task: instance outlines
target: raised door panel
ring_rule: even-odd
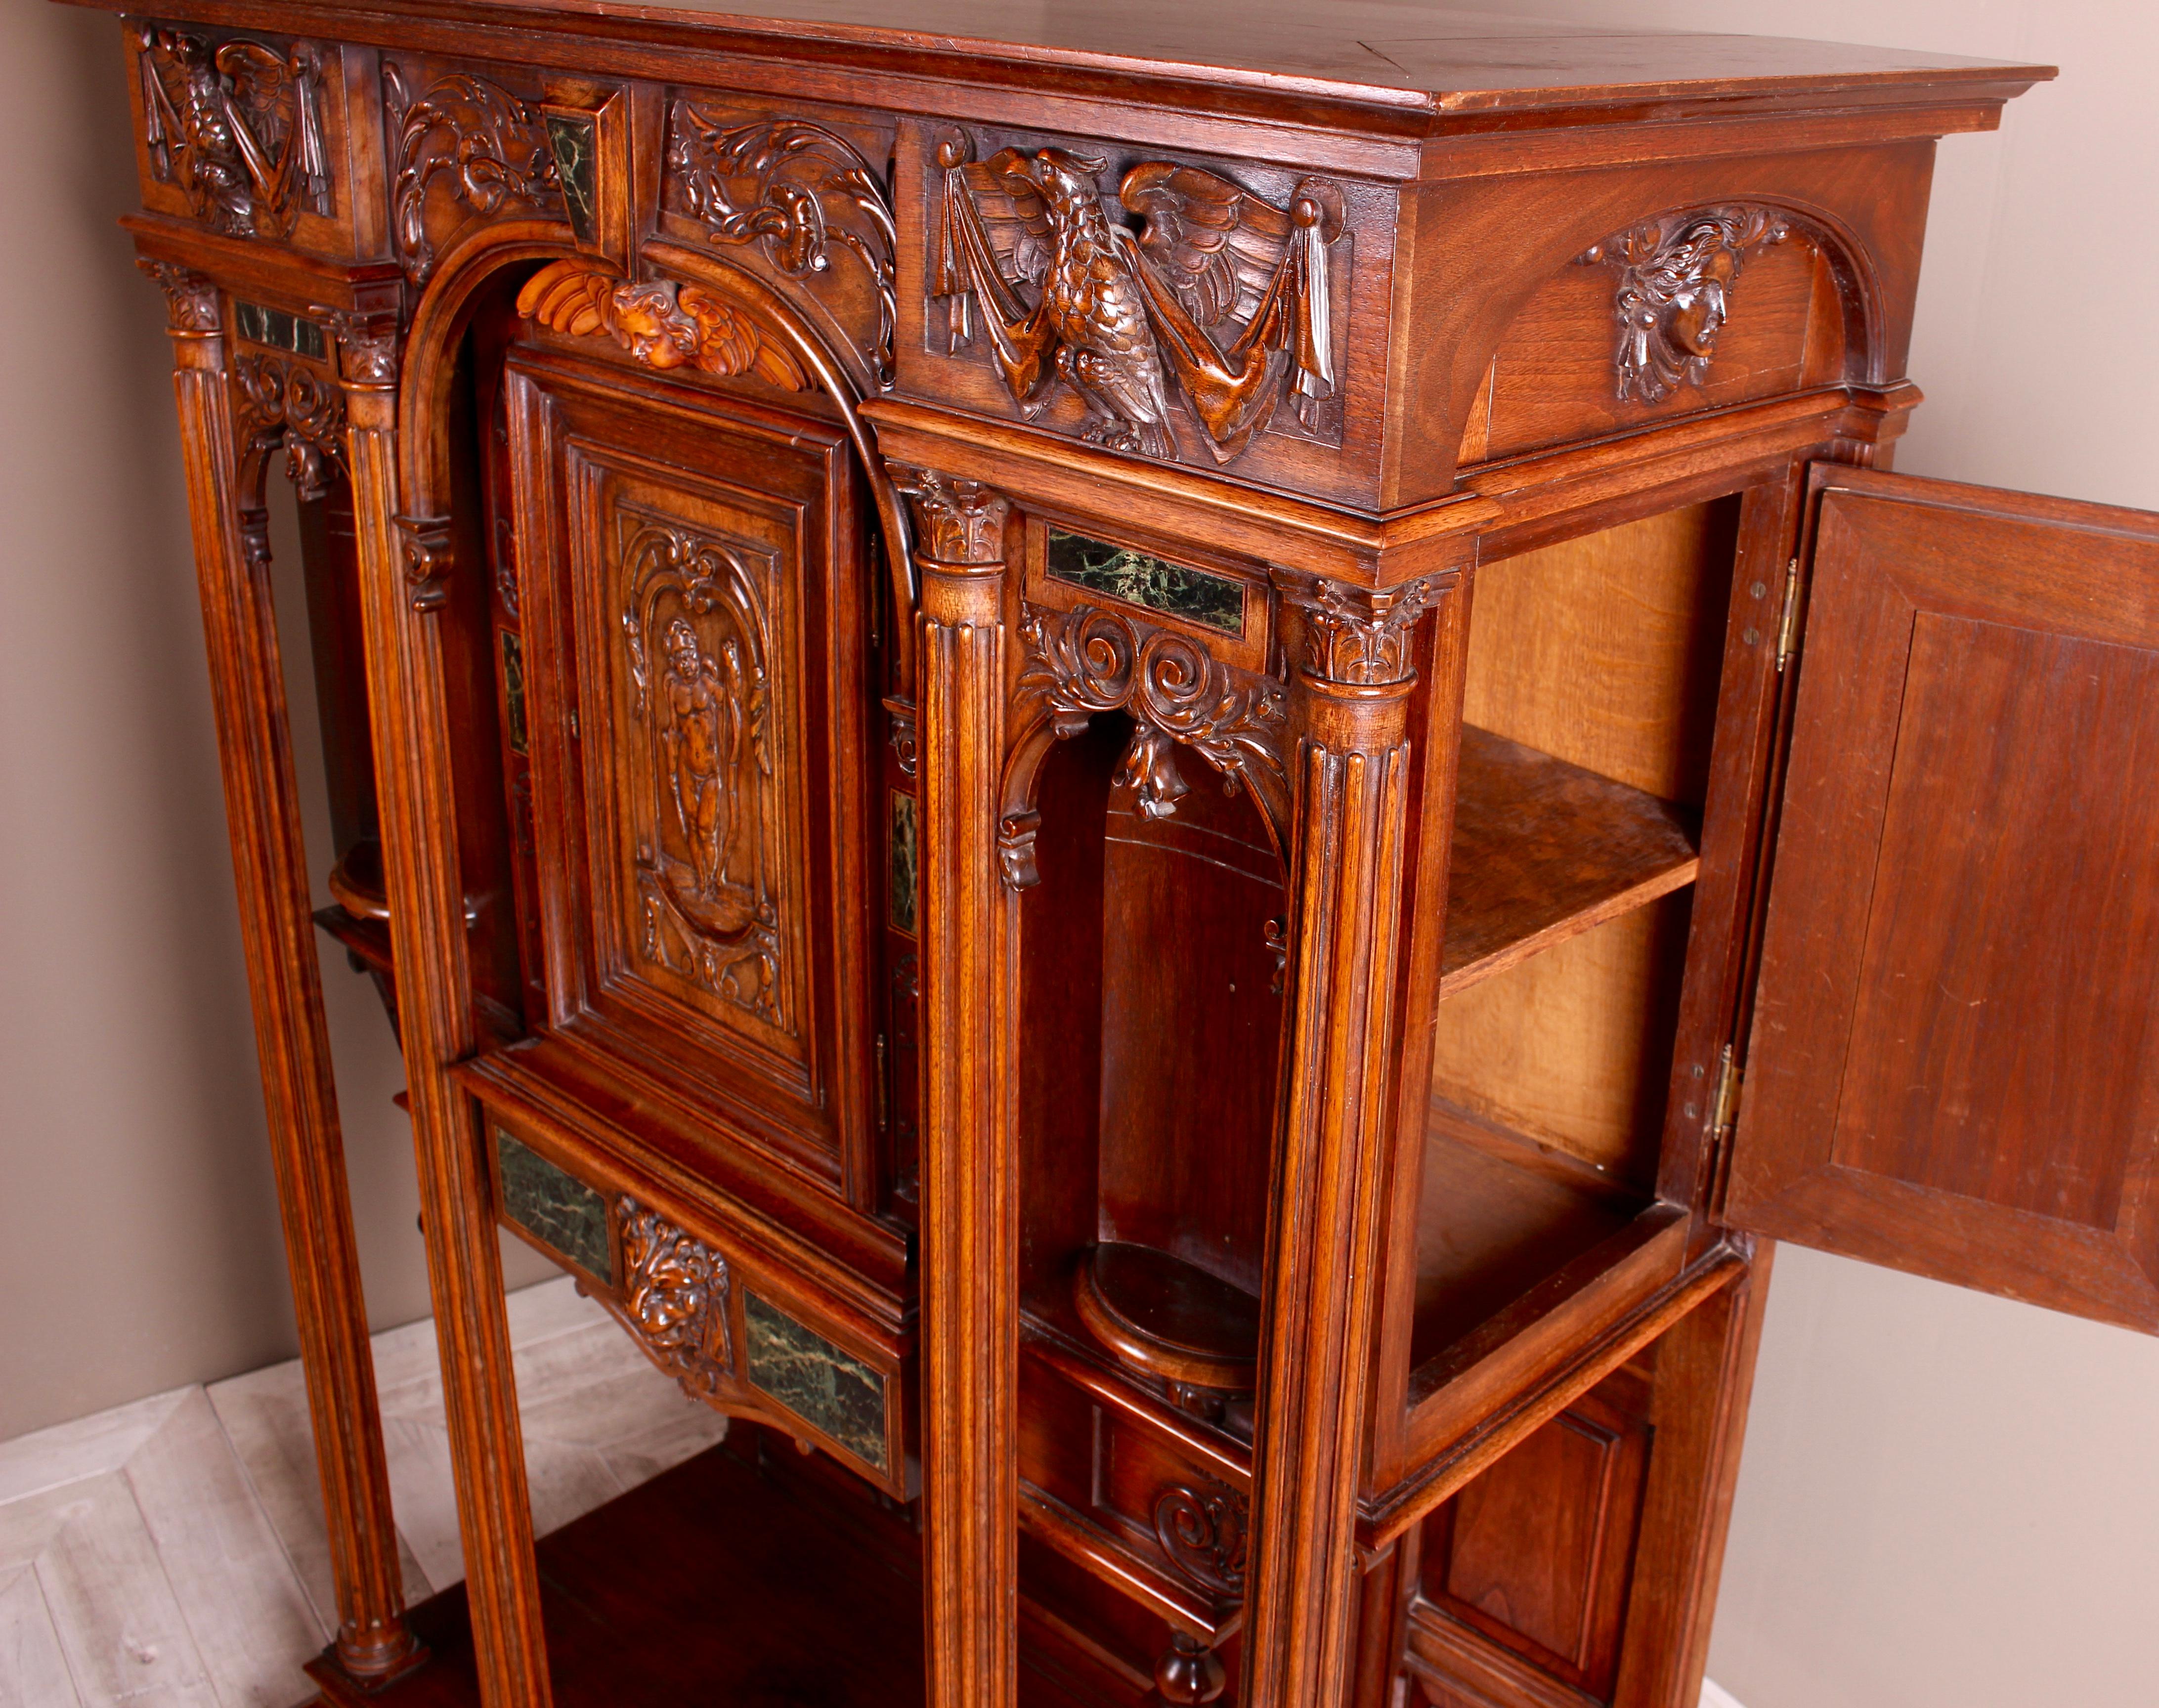
[[[2159,797],[2147,784],[2159,762],[2159,516],[1841,468],[1818,471],[1811,589],[1754,1022],[1725,1213],[1735,1225],[2106,1320],[2159,1329]]]

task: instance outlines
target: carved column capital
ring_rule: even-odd
[[[1416,678],[1411,644],[1414,629],[1441,587],[1439,578],[1424,577],[1383,590],[1364,589],[1323,577],[1302,576],[1278,570],[1274,577],[1286,603],[1301,613],[1303,629],[1302,669],[1307,679],[1347,687],[1407,686]]]
[[[981,482],[950,478],[936,471],[889,462],[887,466],[895,489],[908,497],[916,528],[918,555],[947,568],[1001,567],[1004,561],[1003,533],[1011,505],[1007,499]]]
[[[222,313],[219,286],[207,276],[176,263],[145,258],[138,260],[138,267],[163,288],[168,300],[170,331],[177,334],[203,336],[215,334],[222,330]]]
[[[325,309],[318,311],[329,323],[338,344],[339,376],[347,387],[376,389],[394,386],[399,379],[401,360],[401,331],[395,314]]]
[[[395,518],[401,558],[413,608],[424,613],[439,609],[448,599],[448,579],[455,562],[449,517],[417,517],[400,515]]]

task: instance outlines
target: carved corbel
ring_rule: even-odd
[[[1011,505],[1007,497],[979,482],[954,479],[935,471],[893,463],[887,465],[894,488],[908,498],[915,524],[917,555],[940,564],[964,567],[1002,564],[1004,560],[1003,535]]]
[[[1322,577],[1308,577],[1278,572],[1275,579],[1286,603],[1300,612],[1304,633],[1302,668],[1309,676],[1323,681],[1353,686],[1381,686],[1410,682],[1416,675],[1410,645],[1415,626],[1443,584],[1438,577],[1419,578],[1385,590],[1369,590]]]
[[[1618,271],[1613,308],[1618,333],[1614,363],[1618,399],[1657,404],[1685,384],[1699,384],[1707,376],[1717,336],[1728,317],[1730,296],[1749,252],[1784,241],[1790,230],[1784,217],[1768,208],[1738,204],[1670,215],[1645,222],[1592,246],[1577,257],[1579,264],[1608,264]]]
[[[618,1203],[621,1246],[627,1271],[623,1306],[624,1319],[653,1363],[675,1378],[688,1396],[710,1402],[734,1384],[735,1361],[731,1325],[731,1275],[725,1256],[626,1195]]]
[[[290,479],[303,501],[318,499],[327,489],[327,468],[343,464],[345,413],[343,393],[311,365],[267,354],[246,353],[237,358],[232,369],[236,396],[236,425],[252,456],[282,448]]]
[[[429,613],[441,608],[449,599],[448,580],[454,563],[450,518],[400,516],[394,519],[399,539],[400,554],[413,609]]]
[[[189,336],[210,336],[222,330],[222,309],[220,287],[207,276],[175,263],[146,258],[138,261],[138,267],[160,286],[167,298],[170,331]]]

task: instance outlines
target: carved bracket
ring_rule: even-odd
[[[413,608],[424,612],[437,610],[448,601],[448,578],[454,564],[450,518],[396,517],[402,563]]]
[[[399,375],[401,334],[395,313],[365,314],[336,309],[316,310],[329,324],[339,345],[340,376],[349,385],[372,387],[395,386]]]
[[[1032,419],[1068,388],[1089,411],[1081,435],[1110,448],[1173,458],[1169,389],[1173,383],[1218,463],[1240,456],[1285,398],[1308,430],[1336,394],[1328,249],[1344,229],[1341,193],[1324,179],[1303,179],[1283,208],[1210,171],[1154,161],[1134,166],[1121,179],[1117,203],[1142,222],[1136,230],[1111,215],[1099,184],[1109,163],[1053,148],[1030,154],[1009,148],[978,163],[966,137],[955,133],[936,152],[944,178],[930,294],[946,302],[948,349],[971,343],[978,312],[993,357],[1023,417]]]
[[[343,394],[334,383],[308,364],[251,352],[237,357],[232,370],[236,394],[236,427],[251,455],[262,455],[282,447],[289,475],[302,500],[318,499],[327,489],[327,467],[343,464],[345,413]]]
[[[437,259],[427,220],[431,189],[447,174],[455,199],[477,215],[489,216],[518,204],[551,214],[563,210],[559,171],[542,122],[531,105],[485,79],[459,72],[438,79],[416,100],[409,99],[396,65],[386,61],[382,74],[390,128],[399,138],[392,196],[396,241],[405,270],[416,283],[426,281]]]
[[[895,297],[896,226],[884,179],[849,142],[826,128],[802,121],[783,120],[733,127],[706,116],[686,99],[673,105],[666,158],[666,185],[671,197],[704,224],[714,244],[756,245],[766,261],[790,279],[814,282],[829,275],[835,251],[850,256],[866,272],[876,298],[877,327],[857,349],[881,390],[892,386]]]
[[[229,236],[289,236],[303,212],[327,215],[334,210],[320,107],[321,70],[316,49],[298,43],[283,55],[258,42],[235,38],[213,48],[206,39],[186,32],[144,26],[135,35],[148,154],[153,179],[180,187],[198,219]]]
[[[1684,384],[1700,384],[1707,375],[1718,335],[1728,316],[1730,296],[1750,251],[1784,241],[1790,230],[1783,216],[1765,207],[1737,204],[1670,215],[1645,222],[1592,246],[1577,258],[1580,264],[1608,264],[1618,270],[1613,309],[1618,335],[1614,360],[1618,397],[1651,404],[1661,401]]]
[[[730,1270],[724,1256],[629,1197],[618,1201],[621,1245],[627,1276],[623,1302],[626,1321],[648,1355],[693,1398],[711,1401],[734,1383],[735,1357],[732,1338]]]
[[[810,380],[795,356],[745,308],[697,284],[664,281],[635,283],[592,261],[567,259],[544,267],[529,280],[518,298],[518,313],[569,336],[608,336],[643,365],[662,370],[687,366],[723,379],[752,375],[780,389],[799,392],[810,388]]]
[[[1033,725],[1017,747],[1000,826],[999,855],[1007,883],[1018,889],[1040,882],[1033,850],[1040,818],[1031,800],[1033,768],[1043,737],[1064,740],[1081,732],[1097,712],[1126,711],[1136,726],[1115,776],[1116,785],[1134,787],[1140,811],[1152,819],[1171,815],[1188,789],[1175,761],[1175,745],[1188,745],[1223,775],[1227,789],[1250,787],[1281,849],[1287,810],[1287,777],[1281,752],[1287,699],[1279,682],[1224,665],[1183,633],[1154,628],[1115,613],[1083,605],[1062,613],[1025,608],[1020,632],[1023,655],[1015,688],[1016,723]]]
[[[1442,584],[1436,578],[1420,578],[1384,591],[1365,590],[1322,577],[1304,577],[1278,572],[1276,580],[1286,602],[1301,612],[1304,634],[1303,667],[1308,675],[1324,681],[1350,686],[1389,686],[1414,679],[1410,644],[1415,626]]]
[[[1011,507],[1007,498],[979,482],[952,479],[937,472],[888,462],[887,468],[895,489],[907,497],[915,524],[919,555],[936,563],[955,566],[992,565],[1004,562],[1003,533]]]
[[[174,263],[142,258],[137,266],[159,285],[167,298],[170,329],[191,335],[215,334],[222,329],[222,314],[220,287],[209,277]]]
[[[1152,1512],[1156,1537],[1173,1565],[1198,1586],[1219,1595],[1240,1597],[1245,1589],[1249,1513],[1245,1498],[1226,1486],[1209,1481],[1197,1488],[1180,1484],[1166,1488],[1157,1495]]]

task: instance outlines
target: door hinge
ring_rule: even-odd
[[[887,1038],[883,1033],[875,1035],[874,1049],[876,1082],[876,1126],[880,1133],[887,1131],[889,1123],[889,1079]]]
[[[1722,1218],[1729,1179],[1731,1156],[1742,1086],[1742,1075],[1736,1060],[1734,1046],[1727,1042],[1721,1051],[1716,1092],[1711,1115],[1708,1190],[1706,1199],[1712,1219]]]
[[[1776,651],[1776,669],[1781,675],[1798,648],[1799,583],[1799,558],[1794,557],[1788,564],[1784,602]]]

